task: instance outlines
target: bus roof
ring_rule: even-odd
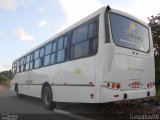
[[[116,13],[121,15],[126,16],[138,22],[147,27],[149,27],[149,25],[137,18],[136,17],[129,14],[116,9],[111,8],[111,10],[109,6],[105,7],[103,7],[99,9],[93,13],[89,15],[81,20],[75,23],[69,27],[65,29],[61,32],[58,33],[49,39],[42,43],[36,47],[30,50],[26,53],[19,57],[15,60],[14,61],[14,62],[27,55],[30,53],[31,53],[37,49],[51,41],[52,41],[57,38],[66,33],[70,31],[76,27],[77,27],[82,24],[95,17],[99,15],[104,13],[106,10],[106,9],[110,9],[111,12]]]

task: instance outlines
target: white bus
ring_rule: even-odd
[[[153,45],[150,27],[139,19],[128,14],[111,8],[108,6],[100,9],[63,31],[37,47],[15,60],[12,67],[13,75],[13,79],[11,83],[11,90],[16,92],[18,97],[25,95],[42,98],[44,104],[47,109],[55,109],[55,102],[66,102],[89,103],[103,103],[122,100],[127,100],[155,96],[156,93],[155,88],[155,77],[154,60]]]

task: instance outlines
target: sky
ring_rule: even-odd
[[[108,5],[112,8],[120,10],[128,13],[138,18],[147,23],[149,21],[146,19],[152,15],[157,15],[160,11],[160,0],[0,0],[0,71],[8,70],[11,69],[12,63],[15,59],[24,54],[38,45],[42,43],[64,29],[83,18],[93,12],[100,8]]]

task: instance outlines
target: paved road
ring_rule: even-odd
[[[22,99],[18,99],[15,94],[16,93],[12,92],[8,89],[4,87],[0,86],[0,111],[1,117],[0,115],[0,120],[5,118],[6,117],[16,117],[18,114],[20,119],[22,117],[23,119],[27,117],[30,117],[26,119],[30,119],[34,117],[33,116],[37,118],[38,119],[42,120],[43,119],[47,120],[51,119],[60,120],[79,120],[83,118],[84,117],[71,115],[69,114],[71,113],[65,112],[60,108],[64,109],[62,108],[66,109],[69,108],[70,104],[65,104],[64,102],[61,106],[59,102],[57,105],[57,110],[53,111],[49,111],[44,108],[40,99],[35,98],[31,97],[23,97]],[[74,104],[73,104],[70,110],[73,111],[76,109],[73,110]],[[15,115],[13,116],[6,116],[7,114],[11,115]],[[85,117],[84,120],[86,120]],[[3,118],[2,116],[3,114]],[[27,115],[28,114],[30,115]]]
[[[120,115],[116,116],[116,114],[104,114],[105,106],[109,104],[88,104],[60,103],[56,103],[56,110],[54,111],[49,111],[44,108],[41,100],[36,98],[25,96],[21,99],[18,99],[15,94],[15,93],[4,87],[0,86],[0,120],[17,120],[17,119],[2,119],[3,117],[5,118],[6,116],[6,114],[12,115],[20,115],[17,117],[21,119],[18,119],[19,120],[101,120],[112,119],[113,117],[116,119],[122,116]],[[125,118],[128,118],[128,116],[125,116]],[[12,116],[15,117],[17,116]]]

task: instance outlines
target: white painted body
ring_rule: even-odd
[[[61,33],[52,38],[56,38],[62,34],[99,15],[99,31],[98,46],[98,50],[97,54],[93,56],[66,62],[46,67],[16,74],[12,81],[11,86],[11,90],[14,91],[15,89],[15,83],[19,83],[19,93],[23,94],[36,97],[41,98],[41,92],[43,83],[47,82],[51,85],[53,97],[53,101],[64,102],[70,102],[93,103],[102,103],[120,100],[124,100],[124,96],[125,92],[128,96],[127,100],[128,99],[134,99],[147,97],[147,92],[149,91],[151,96],[155,96],[155,85],[151,88],[147,88],[147,82],[154,82],[155,80],[154,62],[153,45],[151,36],[150,32],[150,52],[146,53],[138,51],[139,56],[133,55],[133,51],[138,52],[135,50],[129,49],[116,46],[112,38],[111,29],[109,32],[110,36],[110,43],[105,43],[106,38],[105,29],[105,23],[104,16],[106,8],[101,8],[101,9],[90,15],[84,19],[70,27]],[[126,16],[140,23],[149,28],[146,24],[135,18],[125,13],[113,9],[109,11],[115,13]],[[116,82],[121,83],[121,88],[117,90],[105,87],[108,82]],[[128,86],[132,81],[137,82],[137,80],[141,80],[142,86],[138,89],[132,89]],[[28,81],[33,84],[24,85]],[[114,95],[119,95],[119,97],[114,97]],[[91,94],[95,95],[92,99]],[[48,42],[47,40],[44,44]]]

